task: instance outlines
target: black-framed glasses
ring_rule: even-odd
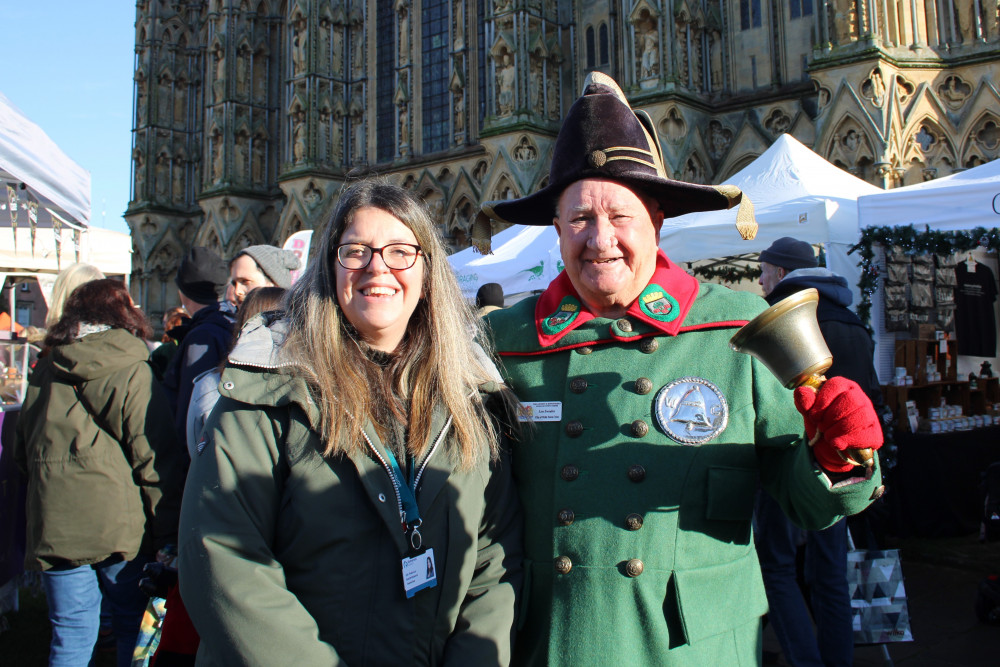
[[[418,256],[423,254],[420,246],[406,243],[392,243],[379,248],[374,248],[365,244],[357,243],[348,243],[337,246],[337,260],[343,268],[350,270],[359,270],[364,269],[369,265],[374,254],[379,254],[387,267],[394,270],[403,270],[411,268],[415,263]]]

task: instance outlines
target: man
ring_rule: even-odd
[[[768,617],[773,626],[786,660],[792,665],[832,666],[853,664],[853,635],[850,598],[846,573],[847,525],[846,518],[823,530],[806,532],[804,578],[810,594],[810,605],[806,603],[797,581],[797,548],[802,532],[790,522],[777,502],[762,492],[758,500],[756,544],[769,604]],[[845,279],[824,268],[820,269],[811,244],[784,236],[760,253],[762,274],[759,281],[768,304],[773,304],[804,289],[815,288],[819,294],[817,317],[820,329],[834,359],[826,377],[845,376],[857,382],[877,406],[881,404],[881,391],[873,364],[874,344],[870,335],[858,317],[847,308],[854,299]]]
[[[498,283],[486,283],[479,288],[476,295],[475,303],[478,313],[481,317],[504,307],[504,296],[502,286]]]
[[[556,226],[565,269],[541,295],[487,315],[507,379],[534,423],[527,441],[515,448],[514,470],[526,516],[525,546],[526,606],[515,651],[517,664],[546,665],[715,665],[746,664],[760,659],[760,630],[766,599],[749,528],[758,476],[799,523],[817,529],[867,505],[880,481],[877,469],[856,469],[838,456],[837,448],[879,446],[868,421],[856,419],[846,432],[835,419],[846,407],[875,422],[871,407],[856,386],[825,385],[820,393],[805,389],[795,395],[808,417],[806,434],[816,436],[815,419],[822,419],[823,432],[811,449],[803,442],[803,424],[791,395],[758,361],[729,349],[730,336],[767,305],[757,296],[699,283],[658,250],[659,231],[665,217],[729,207],[741,199],[738,189],[688,184],[667,179],[653,122],[642,112],[633,112],[615,82],[601,73],[590,74],[582,96],[570,110],[557,137],[547,187],[526,198],[483,204],[483,213],[499,221]],[[845,474],[828,473],[817,465],[817,459]]]
[[[293,252],[269,245],[255,245],[245,248],[235,255],[229,264],[229,281],[226,292],[226,298],[236,309],[240,306],[248,293],[257,287],[274,286],[289,289],[292,284],[291,271],[299,269],[300,264],[299,259]]]
[[[221,310],[217,293],[225,283],[227,274],[224,261],[208,248],[194,246],[182,260],[175,279],[181,304],[191,316],[188,331],[180,342],[164,376],[163,383],[170,396],[179,434],[185,433],[188,407],[194,378],[203,372],[218,365],[228,350],[232,335],[233,319]]]

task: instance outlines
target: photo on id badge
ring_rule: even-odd
[[[413,597],[418,591],[436,586],[436,570],[434,558],[434,551],[432,548],[409,558],[404,558],[402,562],[402,569],[405,593],[407,598]]]

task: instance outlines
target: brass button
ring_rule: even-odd
[[[636,420],[631,423],[631,432],[634,437],[640,438],[645,436],[649,432],[649,427],[647,423],[642,420]]]
[[[593,349],[591,346],[584,346],[576,349],[577,353],[584,355],[588,355],[592,353]]]
[[[617,319],[616,324],[619,329],[624,332],[631,332],[633,327],[631,322],[628,319],[622,318],[618,320]]]
[[[554,563],[556,572],[560,574],[568,574],[572,568],[572,563],[571,559],[565,556],[560,556],[555,559]]]
[[[659,348],[659,342],[654,338],[646,338],[641,341],[640,345],[640,349],[643,353],[650,354],[654,352]]]
[[[645,479],[646,473],[645,469],[642,465],[636,464],[629,467],[628,472],[628,476],[631,481],[636,483],[641,482]]]
[[[634,558],[627,561],[624,568],[627,576],[632,577],[636,577],[642,574],[644,569],[644,563],[639,559]]]
[[[572,464],[566,464],[561,470],[561,476],[563,480],[568,481],[573,481],[578,478],[579,474],[579,468]]]
[[[650,393],[652,389],[652,383],[650,379],[643,377],[639,377],[635,382],[635,390],[637,394],[644,395]]]
[[[588,387],[588,381],[583,378],[574,378],[570,384],[570,388],[573,393],[580,394],[586,391]]]
[[[874,489],[871,495],[870,500],[874,501],[880,498],[884,494],[885,490],[885,485],[880,485]]]
[[[571,525],[575,519],[575,513],[570,509],[563,509],[559,511],[557,517],[560,525],[565,526]]]
[[[638,530],[642,527],[643,523],[643,519],[641,515],[633,513],[626,516],[625,521],[625,525],[628,530],[633,531]]]
[[[593,150],[588,157],[588,160],[591,167],[599,169],[607,163],[607,156],[603,150]]]
[[[580,436],[583,432],[584,428],[582,424],[579,420],[574,420],[567,423],[565,429],[566,434],[571,437],[576,437]]]

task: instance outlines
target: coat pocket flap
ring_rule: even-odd
[[[767,612],[767,601],[755,550],[752,546],[745,555],[732,562],[692,570],[676,571],[674,575],[679,609],[687,642],[691,644],[724,631],[743,625]]]

